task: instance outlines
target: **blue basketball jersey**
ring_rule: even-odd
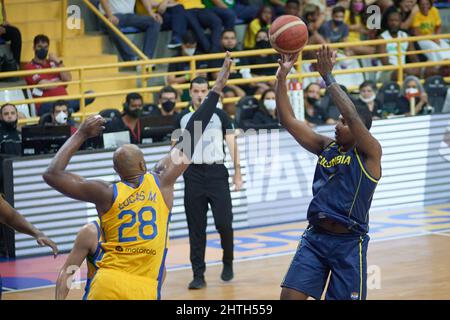
[[[369,211],[373,196],[378,180],[372,177],[367,171],[364,166],[364,159],[358,152],[356,147],[345,152],[340,150],[340,146],[333,142],[322,151],[319,157],[316,167],[313,183],[313,198],[309,206],[307,215],[309,222],[313,225],[317,224],[320,218],[326,218],[341,223],[352,231],[362,235],[368,233]]]

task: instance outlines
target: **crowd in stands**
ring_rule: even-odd
[[[268,1],[224,0],[146,0],[139,1],[100,0],[94,1],[99,9],[112,24],[123,30],[130,27],[145,34],[142,51],[150,58],[154,57],[160,30],[171,30],[171,38],[166,46],[177,56],[191,56],[199,54],[270,48],[268,31],[274,19],[282,14],[298,15],[307,24],[310,44],[357,42],[361,40],[403,38],[414,36],[440,34],[442,23],[439,11],[434,6],[433,0],[328,0],[272,0]],[[397,71],[381,71],[369,79],[361,73],[335,76],[347,92],[347,87],[359,88],[348,93],[356,105],[367,107],[375,119],[406,115],[425,114],[444,111],[447,84],[442,79],[450,74],[447,66],[420,68],[405,68],[403,85],[399,87]],[[166,85],[154,100],[154,104],[146,103],[139,93],[131,93],[124,98],[123,112],[106,109],[102,115],[110,114],[106,132],[129,131],[131,143],[139,143],[167,141],[170,135],[158,133],[145,133],[142,117],[151,117],[154,124],[158,117],[166,124],[170,117],[174,122],[177,115],[176,103],[184,100],[193,105],[191,90],[176,90],[171,86],[191,83],[195,79],[216,80],[217,72],[206,73],[201,69],[221,67],[222,60],[197,61],[195,74],[191,74],[189,61],[168,64],[168,71],[179,73],[165,77]],[[219,104],[239,128],[279,128],[272,80],[244,84],[228,84],[224,90],[222,99],[237,98],[238,102],[224,102]],[[310,126],[334,124],[340,114],[329,96],[321,79],[307,77],[303,85],[305,119]],[[342,58],[335,69],[349,69],[369,66],[398,65],[397,42],[374,46],[354,46],[338,50],[338,57]],[[39,125],[50,126],[69,125],[73,134],[77,125],[71,120],[71,114],[81,109],[79,100],[60,100],[56,102],[36,104],[36,113],[41,119]],[[232,71],[230,79],[245,79],[275,75],[278,56],[271,53],[233,59],[236,67],[249,66]],[[450,50],[421,54],[409,53],[421,49],[450,49],[447,39],[400,43],[401,62],[438,61],[450,59]],[[0,123],[1,152],[20,154],[17,148],[19,111],[12,103],[1,106]],[[70,72],[45,73],[26,76],[26,83],[30,85],[55,83],[55,85],[32,90],[33,98],[68,96],[66,86],[57,83],[72,80]],[[34,58],[21,67],[26,70],[34,70],[64,67],[62,59],[52,52],[47,35],[37,35],[33,40]],[[4,1],[1,1],[0,24],[0,38],[10,42],[14,58],[19,67],[21,46],[20,31],[8,23]],[[101,29],[108,33],[123,60],[137,60],[137,55],[109,28],[101,22]],[[369,18],[367,7],[373,4],[379,5],[382,11],[381,30],[367,28]],[[236,24],[248,24],[241,44],[235,28]],[[375,53],[394,54],[387,57],[363,59],[351,57]],[[316,71],[314,64],[303,63],[302,72]],[[304,51],[302,59],[314,59],[314,51]],[[440,84],[442,89],[431,89],[429,78]],[[259,64],[274,64],[274,67],[251,67]],[[89,105],[94,99],[86,99],[85,104]]]

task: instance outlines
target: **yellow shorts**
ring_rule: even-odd
[[[110,269],[104,269],[100,268],[95,275],[88,290],[87,300],[154,300],[158,299],[158,281],[144,277],[132,275],[128,273]]]

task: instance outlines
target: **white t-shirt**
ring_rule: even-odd
[[[397,54],[397,43],[387,43],[386,46],[386,53],[391,54]],[[388,60],[391,65],[398,65],[398,60],[397,56],[390,56],[389,55]],[[381,35],[382,38],[386,40],[390,39],[394,39],[393,38],[388,30],[385,30]],[[408,42],[401,42],[400,44],[402,53],[406,53],[407,51],[408,46]],[[408,36],[407,32],[402,31],[398,31],[398,38],[407,38]],[[402,55],[402,64],[405,64],[406,60],[405,59],[406,55]]]
[[[133,14],[135,6],[136,0],[108,0],[111,10],[113,15],[118,14]],[[99,8],[102,13],[105,14],[105,12],[101,4],[100,4]]]

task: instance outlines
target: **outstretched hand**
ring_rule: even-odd
[[[279,67],[277,71],[276,76],[278,80],[285,80],[290,71],[296,62],[297,62],[300,52],[298,52],[294,54],[281,54],[281,58],[279,60],[278,58]]]
[[[92,116],[86,119],[81,125],[78,130],[81,134],[85,135],[86,138],[90,138],[98,136],[105,128],[106,120],[102,117],[98,115],[94,116]]]
[[[319,50],[317,53],[317,67],[316,65],[317,70],[323,78],[326,74],[330,74],[336,62],[336,51],[325,45],[323,45]]]
[[[231,68],[233,61],[231,58],[231,54],[227,51],[225,55],[224,63],[223,63],[221,71],[219,73],[213,88],[213,90],[220,94],[221,94],[224,87],[225,87],[229,77]]]
[[[37,235],[36,240],[39,246],[44,247],[42,246],[47,246],[51,248],[53,252],[55,259],[58,254],[58,249],[56,244],[50,239],[42,233],[41,233]]]

